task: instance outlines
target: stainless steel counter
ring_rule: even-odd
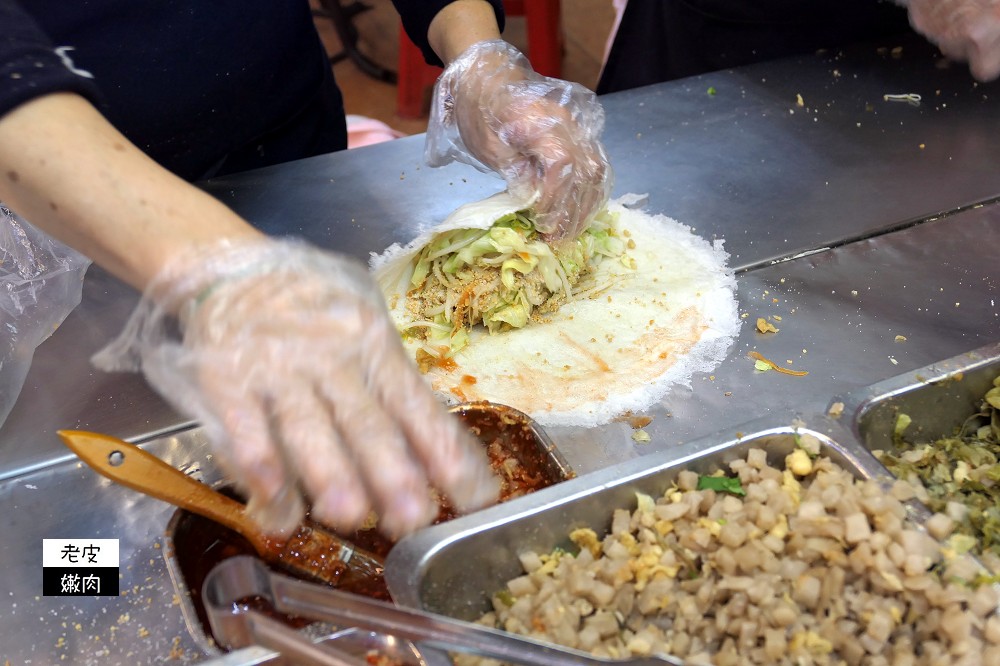
[[[1000,340],[1000,275],[996,258],[1000,241],[1000,122],[1000,85],[975,85],[963,68],[941,68],[917,41],[896,58],[867,47],[751,67],[608,96],[606,138],[617,174],[616,193],[650,192],[648,208],[692,225],[704,236],[724,238],[738,276],[740,310],[748,320],[728,358],[711,376],[696,375],[691,387],[674,391],[649,412],[651,443],[637,446],[622,422],[595,429],[558,428],[548,432],[580,474],[715,433],[730,431],[758,416],[821,412],[837,394]],[[0,610],[0,663],[152,663],[166,659],[173,648],[188,661],[202,656],[184,627],[157,543],[170,508],[111,485],[70,459],[53,436],[58,427],[90,428],[135,440],[156,439],[150,446],[174,465],[198,464],[208,478],[218,477],[199,434],[154,439],[156,434],[179,429],[185,423],[134,375],[105,375],[89,368],[87,357],[119,330],[136,296],[105,274],[93,268],[85,284],[83,303],[39,350],[21,397],[0,433],[0,497],[7,537],[0,546],[0,591],[10,602]],[[459,205],[501,189],[498,180],[460,165],[434,170],[421,166],[422,137],[413,137],[351,152],[325,156],[206,183],[204,188],[271,233],[300,235],[360,257],[409,238]],[[121,538],[123,583],[129,594],[118,599],[71,601],[41,597],[41,538],[71,536]],[[750,349],[810,374],[804,378],[758,372],[744,354]],[[778,334],[760,335],[752,328],[757,316],[781,315]],[[920,93],[921,106],[882,100],[886,93]]]

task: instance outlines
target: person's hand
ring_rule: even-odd
[[[538,75],[518,50],[500,39],[476,43],[449,65],[436,84],[427,136],[426,157],[431,166],[439,166],[457,160],[500,173],[514,196],[533,203],[537,216],[536,227],[551,240],[573,238],[583,231],[609,197],[613,181],[612,171],[599,137],[604,125],[603,109],[592,92],[577,84]]]
[[[428,489],[433,485],[461,509],[477,508],[496,500],[498,487],[481,445],[437,401],[405,352],[378,291],[364,266],[354,261],[299,242],[267,239],[212,247],[170,265],[156,277],[119,340],[94,358],[105,369],[141,368],[152,385],[183,412],[204,424],[227,470],[250,496],[250,512],[269,533],[285,533],[302,520],[301,487],[311,500],[313,517],[336,528],[358,527],[372,508],[378,513],[380,530],[396,537],[429,523],[439,510]],[[181,340],[171,334],[172,312],[179,313]]]
[[[938,46],[944,55],[955,60],[968,62],[973,76],[982,81],[994,80],[1000,73],[1000,0],[908,0],[907,4],[911,23],[914,28]]]

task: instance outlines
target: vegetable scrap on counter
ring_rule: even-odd
[[[921,100],[921,95],[916,93],[906,93],[904,94],[887,94],[883,95],[883,100],[889,102],[903,102],[913,106],[920,106]]]
[[[639,429],[632,433],[631,438],[637,443],[643,444],[651,442],[651,436],[645,430]]]
[[[747,354],[750,358],[755,360],[755,368],[761,371],[774,370],[780,373],[795,376],[805,376],[809,374],[808,371],[797,371],[782,367],[755,351],[751,351]]]

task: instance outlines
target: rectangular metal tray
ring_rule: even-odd
[[[893,450],[892,436],[898,415],[904,413],[913,419],[906,432],[907,438],[930,441],[951,435],[971,415],[977,412],[984,394],[991,388],[994,378],[1000,375],[1000,343],[878,383],[849,397],[844,406],[853,416],[853,430],[859,442],[868,450]]]
[[[709,474],[757,447],[767,451],[769,464],[783,466],[784,457],[796,448],[796,437],[816,437],[822,454],[860,478],[882,477],[888,473],[869,452],[852,441],[840,443],[822,431],[788,425],[765,426],[760,423],[747,429],[751,434],[719,443],[717,439],[702,440],[666,453],[642,457],[575,479],[512,502],[424,530],[401,541],[388,556],[386,571],[390,590],[397,603],[472,621],[488,609],[491,595],[505,586],[506,581],[523,573],[518,555],[525,551],[548,552],[566,543],[570,530],[587,526],[602,535],[608,532],[614,508],[634,508],[636,491],[657,496],[664,492],[682,469]]]

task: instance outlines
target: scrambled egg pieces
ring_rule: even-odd
[[[586,549],[590,551],[594,558],[599,558],[601,554],[601,543],[594,530],[587,528],[580,528],[570,532],[569,537],[572,542],[582,549]]]
[[[810,630],[797,633],[791,637],[789,644],[789,648],[793,651],[805,650],[813,654],[830,654],[833,650],[832,642],[823,638],[815,632]]]
[[[796,476],[802,477],[807,476],[813,472],[813,465],[812,460],[807,452],[801,448],[797,448],[785,458],[786,472],[789,471]]]

